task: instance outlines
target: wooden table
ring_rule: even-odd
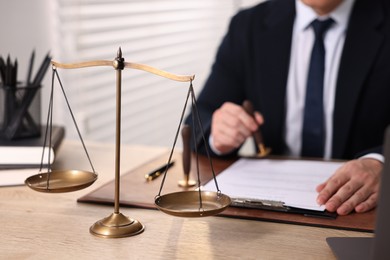
[[[114,178],[114,144],[87,143],[87,147],[99,179],[91,186],[81,191],[57,194],[40,193],[23,186],[0,188],[0,223],[4,226],[0,227],[0,259],[7,259],[336,259],[325,241],[326,237],[335,236],[345,236],[368,237],[373,234],[325,228],[219,217],[193,218],[182,218],[170,216],[156,210],[129,208],[121,208],[121,212],[125,215],[138,220],[145,225],[145,231],[141,234],[132,237],[112,239],[99,238],[90,234],[89,229],[92,224],[113,213],[113,207],[75,202],[77,199]],[[138,146],[122,146],[121,174],[131,170],[167,152],[169,148]],[[59,169],[71,169],[90,170],[83,149],[75,142],[65,141],[59,150],[55,167]]]

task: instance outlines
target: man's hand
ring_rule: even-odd
[[[379,193],[379,188],[380,176],[383,166],[381,162],[377,160],[369,158],[362,158],[347,162],[336,171],[328,180],[317,187],[319,194],[316,201],[321,205],[325,205],[326,209],[331,212],[336,212],[340,215],[346,215],[350,213],[354,210],[357,212],[366,212],[376,207]]]
[[[239,148],[252,133],[257,130],[259,125],[263,124],[263,117],[257,112],[255,112],[255,119],[250,115],[239,105],[230,102],[226,102],[218,109],[213,113],[212,120],[211,133],[213,140],[213,145],[215,149],[222,153],[227,153],[235,149]]]

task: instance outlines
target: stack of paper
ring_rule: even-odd
[[[241,159],[219,174],[216,179],[221,192],[231,197],[235,201],[240,201],[244,203],[267,201],[280,202],[285,206],[318,211],[324,211],[324,207],[316,203],[317,194],[316,189],[317,185],[327,180],[342,164],[342,162],[332,162],[301,160],[281,160],[259,159]],[[216,190],[213,179],[202,188],[205,190]]]
[[[49,147],[49,140],[44,140],[46,127],[42,126],[42,133],[40,137],[32,138],[27,138],[12,140],[8,140],[0,139],[0,186],[23,185],[26,178],[32,175],[37,174],[42,164],[45,167],[54,163],[58,149],[65,135],[65,131],[64,127],[57,126],[53,126],[51,136],[51,147]],[[46,145],[44,149],[44,144]]]

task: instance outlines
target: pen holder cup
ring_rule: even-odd
[[[34,137],[40,136],[41,132],[41,101],[40,92],[41,86],[26,86],[25,84],[18,82],[17,86],[6,86],[0,83],[0,139],[5,139],[10,140]]]

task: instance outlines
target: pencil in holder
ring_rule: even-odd
[[[34,137],[40,136],[41,132],[41,98],[40,93],[41,85],[29,85],[19,82],[15,85],[8,86],[0,83],[0,138],[10,140]]]

